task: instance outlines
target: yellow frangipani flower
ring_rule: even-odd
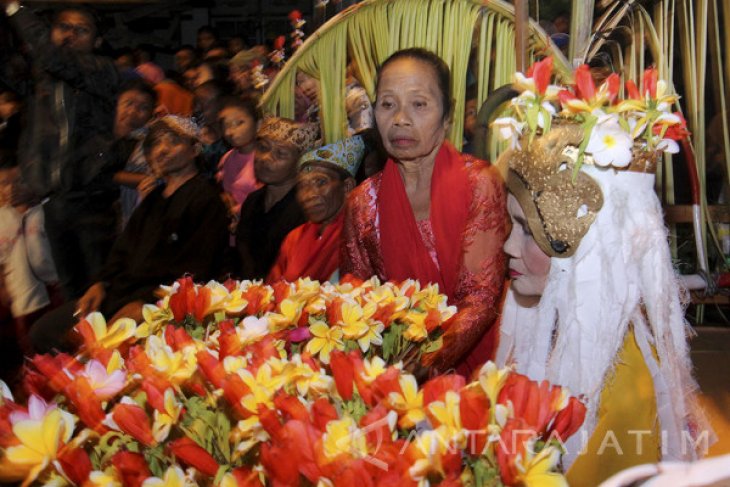
[[[130,338],[135,337],[137,325],[135,321],[129,318],[123,318],[119,319],[108,328],[104,315],[98,312],[93,312],[85,317],[92,330],[96,339],[96,344],[100,347],[110,349],[114,349]]]
[[[165,440],[169,434],[171,427],[178,423],[183,407],[183,405],[176,397],[172,388],[167,388],[164,393],[164,404],[165,412],[163,413],[157,410],[154,411],[154,419],[152,427],[153,436],[157,442],[161,442]]]
[[[284,299],[280,304],[280,313],[270,313],[268,316],[270,324],[270,328],[272,332],[276,332],[291,326],[296,325],[300,318],[305,303],[290,297]]]
[[[388,366],[388,365],[381,357],[376,355],[370,359],[367,358],[363,359],[363,368],[362,377],[365,381],[368,384],[372,383],[377,377],[385,372]],[[400,369],[400,363],[395,366]]]
[[[162,479],[155,477],[148,478],[142,483],[142,487],[191,487],[197,484],[187,479],[182,469],[177,466],[172,466],[167,469]]]
[[[122,482],[118,477],[114,468],[111,468],[105,471],[92,471],[89,476],[88,480],[90,484],[95,487],[122,487]]]
[[[315,370],[311,368],[309,364],[301,361],[301,356],[297,354],[288,362],[282,373],[285,383],[295,385],[297,391],[300,396],[307,396],[311,393],[316,396],[326,395],[333,391],[334,385],[334,379],[322,370]]]
[[[156,333],[166,324],[174,320],[174,316],[169,306],[169,295],[162,300],[160,307],[152,304],[144,304],[142,310],[144,322],[140,323],[135,332],[136,338],[145,338]]]
[[[261,424],[258,416],[254,415],[244,420],[239,421],[234,429],[232,430],[230,435],[231,443],[236,445],[233,460],[234,461],[243,456],[252,448],[258,444],[269,440],[269,436]]]
[[[567,481],[563,475],[555,471],[560,459],[560,452],[556,447],[548,446],[535,455],[531,446],[526,449],[527,457],[526,459],[517,458],[516,465],[519,472],[518,478],[519,484],[528,487],[568,487]]]
[[[479,382],[487,396],[491,405],[497,404],[497,397],[511,371],[510,367],[499,369],[494,362],[488,361],[481,367],[479,374]]]
[[[312,337],[306,346],[306,350],[313,355],[319,354],[319,357],[322,363],[328,364],[330,360],[330,353],[335,349],[344,350],[343,336],[343,332],[341,328],[336,326],[331,328],[325,323],[321,321],[314,321],[309,327]]]
[[[237,374],[241,370],[245,369],[248,365],[248,361],[245,357],[241,356],[235,356],[231,355],[224,358],[223,363],[224,370],[228,374]]]
[[[459,394],[453,391],[447,391],[444,401],[434,401],[428,405],[428,409],[438,426],[437,430],[444,441],[452,442],[461,448],[465,447],[467,438],[461,424],[460,413],[460,398]]]
[[[425,321],[428,313],[426,313],[415,310],[410,310],[402,320],[409,325],[403,334],[404,337],[410,341],[419,342],[425,340],[428,336],[428,332]]]
[[[383,342],[382,333],[385,327],[381,322],[369,320],[366,322],[367,330],[361,337],[357,338],[358,344],[363,353],[366,353],[369,349],[371,345],[380,346]]]
[[[388,403],[399,415],[399,426],[402,428],[409,428],[426,419],[426,415],[423,406],[423,390],[419,390],[416,378],[412,375],[408,374],[404,374],[399,377],[399,382],[402,393],[392,392],[388,395]]]
[[[355,339],[365,334],[368,330],[367,317],[364,310],[357,302],[353,301],[352,302],[344,301],[341,306],[342,322],[335,324],[341,326],[345,338],[351,339]],[[370,315],[371,317],[375,310],[373,305]]]
[[[175,384],[179,384],[190,378],[197,369],[196,351],[195,347],[188,347],[181,351],[173,351],[162,339],[157,336],[151,336],[146,340],[145,351],[153,367],[164,374],[169,380]]]
[[[339,420],[331,421],[327,424],[326,431],[323,437],[323,444],[325,456],[331,460],[342,454],[348,454],[355,458],[361,458],[368,455],[366,436],[357,426],[353,418],[347,416]]]
[[[239,370],[239,374],[244,383],[248,386],[251,392],[241,400],[243,406],[255,415],[258,411],[258,405],[264,405],[269,408],[273,408],[273,395],[284,385],[284,376],[272,374],[272,366],[265,362],[256,372],[255,376],[247,369]]]
[[[5,455],[7,461],[20,467],[31,467],[23,485],[29,485],[50,462],[55,459],[61,446],[69,441],[73,433],[76,419],[73,415],[57,408],[53,407],[46,410],[41,417],[35,418],[31,416],[15,421],[11,418],[13,433],[20,444],[6,448]]]
[[[448,449],[447,443],[442,439],[437,431],[429,430],[420,434],[411,445],[420,457],[409,469],[409,473],[412,479],[418,481],[425,480],[431,474],[443,475],[443,467],[441,457]]]

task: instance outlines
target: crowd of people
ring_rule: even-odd
[[[555,156],[555,144],[580,146],[581,134],[555,132],[542,153],[516,150],[503,155],[509,173],[506,184],[496,167],[455,149],[446,137],[453,110],[451,73],[442,59],[425,49],[413,48],[395,52],[379,68],[374,105],[353,79],[348,82],[348,138],[324,145],[317,116],[318,82],[303,72],[298,75],[296,119],[262,116],[257,105],[256,66],[267,63],[264,48],[223,47],[209,28],[200,30],[198,48],[183,47],[175,54],[176,74],[161,70],[144,49],[117,57],[117,64],[93,52],[101,37],[93,14],[80,7],[60,9],[49,28],[14,0],[1,0],[11,23],[26,43],[35,78],[30,96],[3,95],[0,104],[13,105],[25,120],[18,132],[17,149],[4,152],[1,168],[0,247],[4,286],[18,337],[27,353],[74,350],[73,323],[91,311],[100,310],[112,321],[121,316],[141,320],[143,303],[155,300],[155,288],[188,273],[198,281],[230,277],[273,281],[303,277],[334,281],[347,273],[359,279],[405,280],[436,283],[458,311],[445,330],[442,348],[406,365],[419,377],[429,377],[452,370],[467,376],[489,358],[512,364],[532,377],[566,385],[587,399],[589,452],[574,463],[576,476],[599,480],[632,463],[659,460],[684,429],[701,427],[694,413],[678,289],[668,277],[672,269],[659,266],[652,279],[638,270],[647,254],[661,263],[666,256],[655,250],[633,248],[632,234],[661,220],[614,218],[628,198],[650,206],[651,183],[639,178],[634,191],[625,190],[629,176],[582,171],[580,182],[602,198],[580,202],[596,223],[564,241],[553,238],[549,229],[571,227],[570,216],[547,211],[533,166]],[[654,432],[638,453],[614,458],[600,457],[603,433],[619,428],[624,431],[644,428]],[[630,257],[612,273],[585,271],[586,262],[609,266],[606,234],[620,239]],[[654,278],[667,284],[656,296],[645,289]],[[657,417],[670,439],[658,434]],[[657,227],[650,238],[663,239]],[[619,292],[629,281],[631,293]],[[473,124],[475,106],[467,114]]]

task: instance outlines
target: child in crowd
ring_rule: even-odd
[[[58,279],[49,244],[44,228],[44,218],[43,209],[23,181],[18,167],[13,164],[10,157],[6,157],[0,163],[0,192],[2,199],[0,210],[0,280],[1,294],[8,300],[15,327],[15,334],[21,349],[26,354],[31,353],[26,337],[27,328],[39,317],[51,308],[51,303],[58,304],[60,295],[57,287]]]
[[[254,173],[254,161],[256,133],[260,119],[260,113],[253,99],[228,96],[221,99],[219,104],[218,117],[220,128],[226,141],[232,148],[221,158],[217,168],[216,179],[223,187],[225,200],[235,220],[239,217],[241,205],[249,194],[261,186]]]

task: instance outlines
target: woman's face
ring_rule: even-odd
[[[418,161],[436,152],[444,141],[448,124],[443,112],[443,96],[439,88],[435,70],[425,62],[410,58],[400,58],[387,65],[380,75],[375,108],[376,124],[386,150],[389,155],[399,161]]]
[[[509,257],[509,273],[512,280],[511,286],[514,292],[523,297],[539,298],[544,291],[550,267],[550,258],[539,248],[534,239],[528,225],[522,209],[514,195],[508,194],[508,210],[512,223],[511,233],[504,245],[504,251]]]

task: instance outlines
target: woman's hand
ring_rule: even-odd
[[[106,295],[105,286],[103,282],[97,282],[91,286],[82,297],[77,300],[77,307],[74,316],[82,318],[90,313],[98,310]]]
[[[128,303],[124,306],[114,314],[109,323],[113,323],[122,318],[130,318],[139,323],[144,320],[142,311],[144,302],[139,300]]]

